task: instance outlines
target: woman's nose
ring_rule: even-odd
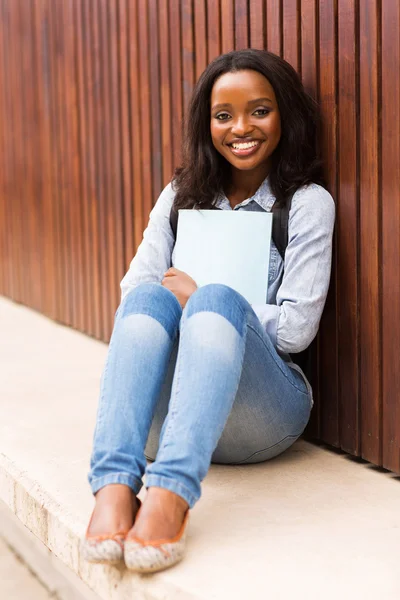
[[[242,116],[243,117],[238,117],[232,121],[231,132],[239,137],[243,137],[247,135],[252,131],[252,127],[248,121],[246,117]]]

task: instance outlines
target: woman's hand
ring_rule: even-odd
[[[182,308],[184,308],[190,296],[197,290],[197,286],[194,280],[188,275],[186,273],[175,268],[171,268],[164,274],[164,278],[161,283],[175,295],[179,302]]]

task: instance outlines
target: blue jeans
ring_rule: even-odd
[[[292,369],[280,358],[250,305],[243,297],[227,286],[214,284],[199,288],[190,298],[183,312],[174,294],[159,284],[142,284],[131,291],[124,299],[117,312],[102,380],[89,479],[93,493],[109,483],[127,484],[137,494],[142,486],[142,477],[146,473],[146,487],[161,487],[177,493],[192,507],[201,495],[200,485],[212,462],[237,464],[265,461],[283,452],[301,435],[308,422],[311,409],[311,399],[301,375]],[[147,466],[145,453],[156,461]]]

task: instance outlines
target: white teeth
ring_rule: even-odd
[[[244,149],[248,149],[258,145],[258,142],[256,141],[252,141],[254,142],[240,143],[233,143],[232,146],[235,149],[240,149],[238,150]]]

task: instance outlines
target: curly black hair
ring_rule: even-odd
[[[214,83],[224,73],[246,70],[254,70],[265,76],[274,89],[281,118],[281,137],[278,145],[271,157],[271,169],[269,175],[270,186],[276,198],[281,204],[300,187],[313,182],[325,186],[322,162],[319,155],[318,143],[319,113],[317,104],[305,91],[298,75],[291,65],[273,53],[257,49],[244,49],[223,54],[212,61],[201,75],[193,91],[185,123],[182,150],[182,165],[174,171],[173,186],[176,191],[174,208],[209,208],[213,206],[219,194],[228,188],[231,170],[229,162],[214,148],[210,130],[211,108],[211,94]]]

